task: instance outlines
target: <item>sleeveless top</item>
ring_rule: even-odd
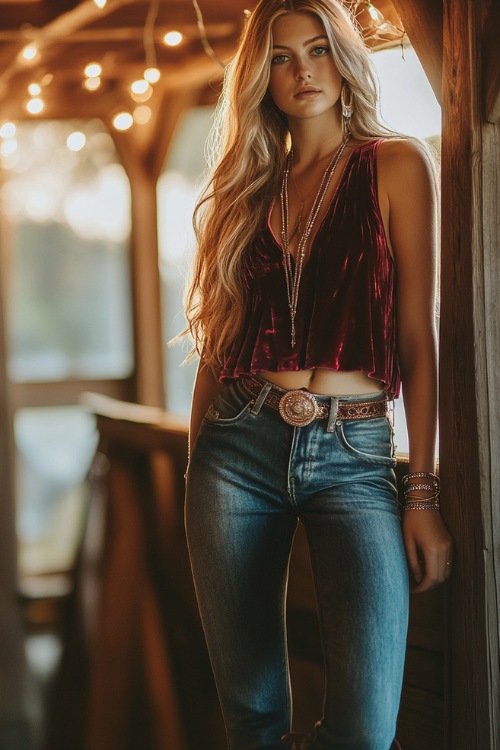
[[[397,398],[400,388],[400,376],[397,352],[395,299],[396,269],[388,247],[378,200],[376,155],[381,139],[354,148],[349,155],[329,207],[315,234],[311,238],[303,268],[295,321],[296,345],[292,349],[290,337],[290,319],[281,247],[270,226],[271,209],[266,222],[249,248],[243,264],[246,304],[245,320],[241,332],[227,352],[220,373],[220,382],[229,382],[243,374],[252,374],[267,370],[273,372],[323,368],[338,371],[361,371],[382,382],[389,399]]]

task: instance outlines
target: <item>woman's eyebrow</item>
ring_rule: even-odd
[[[303,46],[306,46],[310,44],[319,40],[326,40],[329,38],[325,35],[320,35],[315,37],[308,40],[304,41]],[[273,45],[273,49],[279,48],[282,49],[291,49],[285,45],[281,44],[275,44],[277,45]]]

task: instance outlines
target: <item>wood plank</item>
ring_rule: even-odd
[[[486,118],[489,122],[494,123],[500,121],[500,55],[499,48],[500,26],[500,5],[497,0],[491,0],[484,26],[483,53],[484,62],[483,69],[483,87],[485,106],[485,112]]]
[[[445,0],[444,5],[443,107],[442,168],[442,277],[447,283],[442,285],[441,316],[441,377],[440,412],[441,416],[440,469],[443,491],[443,513],[454,536],[456,549],[454,571],[451,581],[451,623],[449,647],[449,669],[446,697],[446,712],[449,734],[447,747],[457,750],[488,750],[492,749],[489,708],[491,693],[486,635],[485,602],[484,537],[482,503],[486,500],[484,482],[481,483],[481,449],[478,439],[481,423],[478,416],[483,411],[486,394],[478,381],[478,364],[486,358],[480,329],[484,322],[475,297],[484,285],[481,270],[483,250],[481,240],[482,207],[480,85],[480,14],[482,2],[470,3],[466,0]]]
[[[442,0],[421,0],[417,3],[413,0],[393,0],[394,5],[401,19],[407,34],[417,54],[438,102],[441,103],[442,92],[443,20],[443,7]]]
[[[482,183],[483,189],[482,222],[483,257],[482,276],[475,284],[475,290],[484,289],[484,295],[475,303],[482,320],[478,320],[478,327],[483,336],[481,366],[478,388],[482,395],[478,429],[480,444],[480,462],[484,539],[486,621],[489,664],[490,698],[490,728],[493,747],[497,750],[500,746],[500,546],[500,463],[498,459],[500,440],[500,340],[500,298],[498,292],[500,288],[500,122],[482,124]]]

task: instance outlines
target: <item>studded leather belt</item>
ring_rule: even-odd
[[[331,401],[321,402],[311,393],[306,390],[283,390],[274,385],[264,399],[263,403],[279,412],[283,420],[293,426],[306,426],[316,419],[328,419],[330,415]],[[336,420],[351,420],[372,419],[387,416],[387,402],[385,398],[380,400],[354,401],[338,401]],[[248,394],[257,397],[261,394],[263,382],[251,376],[242,376],[239,381]]]

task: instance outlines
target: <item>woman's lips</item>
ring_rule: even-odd
[[[320,90],[314,89],[305,89],[299,91],[295,94],[295,98],[304,99],[314,98],[316,96],[320,93]]]

